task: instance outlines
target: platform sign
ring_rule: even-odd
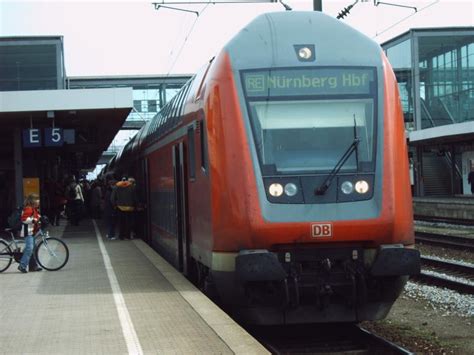
[[[46,128],[44,131],[45,136],[44,137],[44,146],[49,147],[62,146],[64,142],[63,132],[63,128]]]
[[[33,129],[24,129],[22,133],[23,133],[23,147],[28,148],[41,147],[42,143],[41,130],[36,128],[36,129],[31,128]]]
[[[75,144],[75,129],[64,129],[63,131],[63,135],[64,143],[69,144]]]
[[[29,129],[24,129],[22,133],[23,133],[23,147],[28,148],[35,148],[44,146],[47,147],[60,147],[65,144],[75,144],[75,129],[49,128],[40,129],[38,128],[33,128]]]
[[[33,193],[37,194],[39,197],[40,193],[40,179],[38,178],[33,178],[29,177],[31,178],[23,178],[23,188],[24,200],[29,195]]]

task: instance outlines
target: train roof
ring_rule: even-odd
[[[225,47],[231,58],[233,69],[238,70],[252,68],[297,66],[348,66],[352,65],[357,66],[363,65],[372,66],[381,65],[381,49],[380,45],[362,33],[339,20],[319,12],[304,12],[287,11],[281,12],[266,13],[257,17],[241,30]],[[315,60],[303,63],[298,60],[295,49],[299,45],[313,45],[315,49]]]

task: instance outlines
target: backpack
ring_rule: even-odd
[[[76,198],[77,193],[76,190],[77,185],[73,186],[75,187],[70,186],[68,191],[67,196],[70,200],[75,200]]]
[[[8,223],[9,227],[13,229],[15,231],[20,231],[22,227],[23,223],[22,224],[21,218],[23,210],[23,206],[20,206],[15,209],[8,218]]]

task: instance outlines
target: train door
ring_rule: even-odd
[[[178,253],[179,270],[185,274],[189,273],[188,271],[189,244],[187,238],[187,177],[186,160],[185,147],[183,141],[173,147],[173,161],[175,184],[175,190],[176,214]]]

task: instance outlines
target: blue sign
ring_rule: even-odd
[[[35,128],[37,129],[24,129],[22,133],[23,137],[23,147],[28,148],[33,148],[45,146],[46,147],[60,147],[65,144],[75,144],[75,129],[49,128],[44,128],[44,143],[43,140],[42,129]]]
[[[22,133],[23,133],[23,147],[28,148],[41,147],[42,145],[41,130],[39,129],[24,129]]]
[[[64,143],[69,144],[75,144],[75,130],[73,129],[64,129],[63,132],[64,139]]]
[[[46,128],[44,132],[45,134],[45,146],[48,147],[62,146],[64,141],[63,134],[63,129],[61,128]]]

